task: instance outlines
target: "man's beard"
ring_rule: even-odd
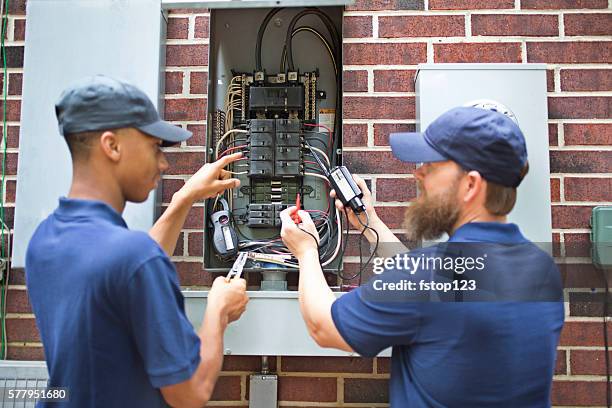
[[[419,189],[422,193],[417,199],[413,201],[406,211],[403,226],[407,231],[407,237],[410,241],[431,240],[437,239],[444,233],[450,234],[459,217],[459,207],[457,201],[457,195],[459,184],[456,180],[447,192],[433,196],[429,195],[425,193],[421,183],[419,183]]]

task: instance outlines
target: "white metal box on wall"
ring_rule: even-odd
[[[71,161],[66,143],[59,134],[54,105],[63,89],[73,82],[87,76],[103,74],[129,81],[143,90],[161,110],[159,98],[163,78],[160,68],[164,63],[165,21],[162,17],[159,0],[29,0],[27,4],[28,25],[26,34],[23,88],[14,239],[12,265],[16,267],[25,267],[25,255],[28,243],[37,225],[58,206],[58,197],[68,194],[72,172]],[[155,214],[155,195],[153,191],[147,201],[140,204],[128,203],[122,216],[131,228],[145,230],[151,227]]]
[[[509,221],[518,224],[525,236],[532,241],[538,243],[550,243],[552,238],[548,126],[546,66],[542,64],[420,64],[418,69],[415,81],[417,121],[417,130],[422,131],[441,114],[450,109],[480,99],[494,100],[504,105],[513,112],[526,139],[529,164],[529,173],[518,188],[518,197],[515,207],[509,216]]]

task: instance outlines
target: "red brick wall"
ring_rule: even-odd
[[[411,166],[400,165],[390,154],[387,135],[390,131],[415,129],[415,98],[412,80],[417,64],[424,62],[543,62],[548,64],[549,115],[553,232],[555,242],[578,243],[588,240],[590,208],[612,202],[612,70],[612,14],[608,0],[359,0],[344,13],[344,139],[346,162],[352,170],[370,181],[381,216],[399,233],[399,221],[406,201],[416,196]],[[166,118],[194,131],[195,136],[183,147],[167,150],[171,168],[164,178],[164,204],[203,160],[206,128],[208,41],[208,13],[189,10],[174,10],[169,16],[166,79]],[[301,358],[275,357],[269,364],[279,375],[279,397],[282,406],[386,406],[389,359]],[[566,306],[568,317],[560,343],[553,393],[553,406],[604,406],[605,388],[601,310],[591,304],[575,302]],[[11,226],[14,206],[25,18],[25,0],[11,1],[8,37],[9,88],[8,175],[6,185],[7,215]],[[12,270],[8,307],[9,359],[42,359],[42,349],[25,291],[23,271]],[[207,286],[212,277],[202,272],[202,206],[192,209],[173,258],[184,286]],[[261,369],[259,357],[227,357],[214,400],[237,406],[248,406],[248,375]],[[584,298],[599,275],[589,264],[588,253],[574,247],[567,253],[579,266]]]

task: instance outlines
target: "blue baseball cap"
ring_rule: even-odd
[[[188,139],[193,133],[162,120],[148,96],[134,85],[102,75],[98,75],[90,77],[84,78],[72,84],[64,90],[56,104],[55,108],[60,134],[64,135],[99,130],[108,130],[122,128],[135,128],[148,135],[161,139],[166,147]]]
[[[484,179],[507,187],[518,187],[524,175],[523,170],[527,162],[527,153],[524,135],[516,123],[508,117],[495,111],[472,107],[459,107],[447,111],[431,123],[423,133],[394,133],[390,135],[390,143],[394,156],[405,162],[420,163],[434,162],[452,160],[466,170],[477,170]]]

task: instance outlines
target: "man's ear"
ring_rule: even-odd
[[[115,132],[109,131],[105,131],[101,136],[99,141],[101,149],[105,156],[110,160],[114,162],[118,162],[121,156],[121,152],[119,140],[118,136]]]
[[[463,197],[463,202],[470,202],[484,192],[486,187],[486,182],[482,177],[479,172],[472,170],[465,175],[466,191],[465,195]]]

